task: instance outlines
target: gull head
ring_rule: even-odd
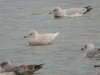
[[[33,30],[34,31],[30,31],[26,36],[23,37],[25,38],[30,37],[28,38],[34,37],[35,37],[35,36],[37,33],[37,31]]]
[[[11,61],[9,60],[5,60],[7,61],[2,62],[0,65],[1,68],[5,67],[7,65],[11,65]]]
[[[95,45],[91,43],[87,43],[89,44],[85,44],[83,48],[80,49],[82,50],[91,50],[95,49]]]
[[[57,7],[50,12],[48,13],[51,14],[55,14],[62,10],[61,7]]]
[[[84,8],[83,9],[82,7],[81,12],[82,14],[88,10]]]

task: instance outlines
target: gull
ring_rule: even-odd
[[[36,31],[32,31],[27,34],[29,35],[24,36],[24,38],[28,37],[29,43],[31,45],[43,45],[50,44],[56,37],[59,33],[58,32],[56,33],[43,33],[41,34]]]
[[[6,73],[7,75],[11,74],[12,75],[24,75],[29,74],[27,75],[31,74],[30,75],[42,68],[42,66],[45,64],[31,64],[27,65],[13,66],[10,64],[12,63],[8,61],[4,61],[6,62],[2,62],[0,65],[1,70],[2,69],[1,73]]]
[[[87,6],[85,7],[79,7],[66,9],[62,9],[61,7],[57,7],[50,12],[49,13],[49,14],[53,14],[55,18],[60,17],[68,16],[69,17],[82,16],[88,12],[92,9],[93,9],[92,6]]]
[[[95,45],[92,43],[87,43],[89,44],[84,44],[86,45],[82,48],[81,49],[81,50],[85,50],[85,56],[86,58],[90,58],[93,59],[91,58],[96,59],[100,59],[100,48],[95,48]]]
[[[17,67],[15,67],[14,72],[16,75],[31,75],[35,73],[33,72],[35,72],[42,68],[43,67],[41,66],[45,64],[33,65],[34,64],[30,65],[21,65]]]

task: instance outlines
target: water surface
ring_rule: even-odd
[[[36,64],[45,63],[44,68],[40,70],[39,70],[37,75],[96,75],[98,71],[99,73],[99,68],[95,69],[93,66],[100,63],[100,60],[92,60],[84,58],[84,52],[80,50],[86,42],[91,42],[95,44],[98,48],[100,45],[100,20],[100,14],[99,16],[100,10],[100,0],[0,0],[0,62],[5,61],[3,60],[10,59],[15,65],[24,64],[32,64],[32,63]],[[62,19],[54,19],[54,17],[53,16],[48,14],[50,10],[57,6],[61,6],[63,8],[78,7],[76,6],[81,7],[87,6],[89,5],[93,6],[93,10],[85,15],[81,17],[76,17],[72,18],[66,17]],[[30,46],[29,47],[28,42],[25,38],[24,40],[24,34],[25,36],[29,30],[36,30],[41,33],[50,32],[58,32],[60,33],[58,37],[51,43],[53,44],[42,46]]]

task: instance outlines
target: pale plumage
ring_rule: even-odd
[[[29,44],[32,45],[43,45],[51,43],[54,38],[55,40],[55,37],[60,33],[49,33],[39,34],[38,32],[34,31],[30,32],[27,36],[24,36],[24,38],[29,37]]]
[[[96,59],[100,59],[100,48],[95,48],[94,44],[90,43],[86,44],[82,49],[81,47],[81,50],[85,50],[85,57],[88,58]]]
[[[70,17],[81,16],[85,14],[91,10],[92,9],[94,9],[90,6],[86,6],[88,7],[81,7],[83,8],[80,7],[76,8],[62,9],[61,7],[57,7],[53,10],[50,12],[48,13],[51,14],[52,14],[56,17],[61,17],[66,16]]]

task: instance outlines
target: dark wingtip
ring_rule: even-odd
[[[41,66],[45,64],[39,64]]]
[[[38,64],[40,65],[36,65],[36,67],[41,67],[41,69],[44,64]]]
[[[44,64],[38,64],[40,65],[36,65],[33,67],[37,70],[41,69]]]
[[[83,8],[90,8],[91,7],[92,9],[92,6],[87,6]]]
[[[83,13],[85,14],[94,8],[91,6],[87,6],[83,8],[87,9],[87,11]]]

